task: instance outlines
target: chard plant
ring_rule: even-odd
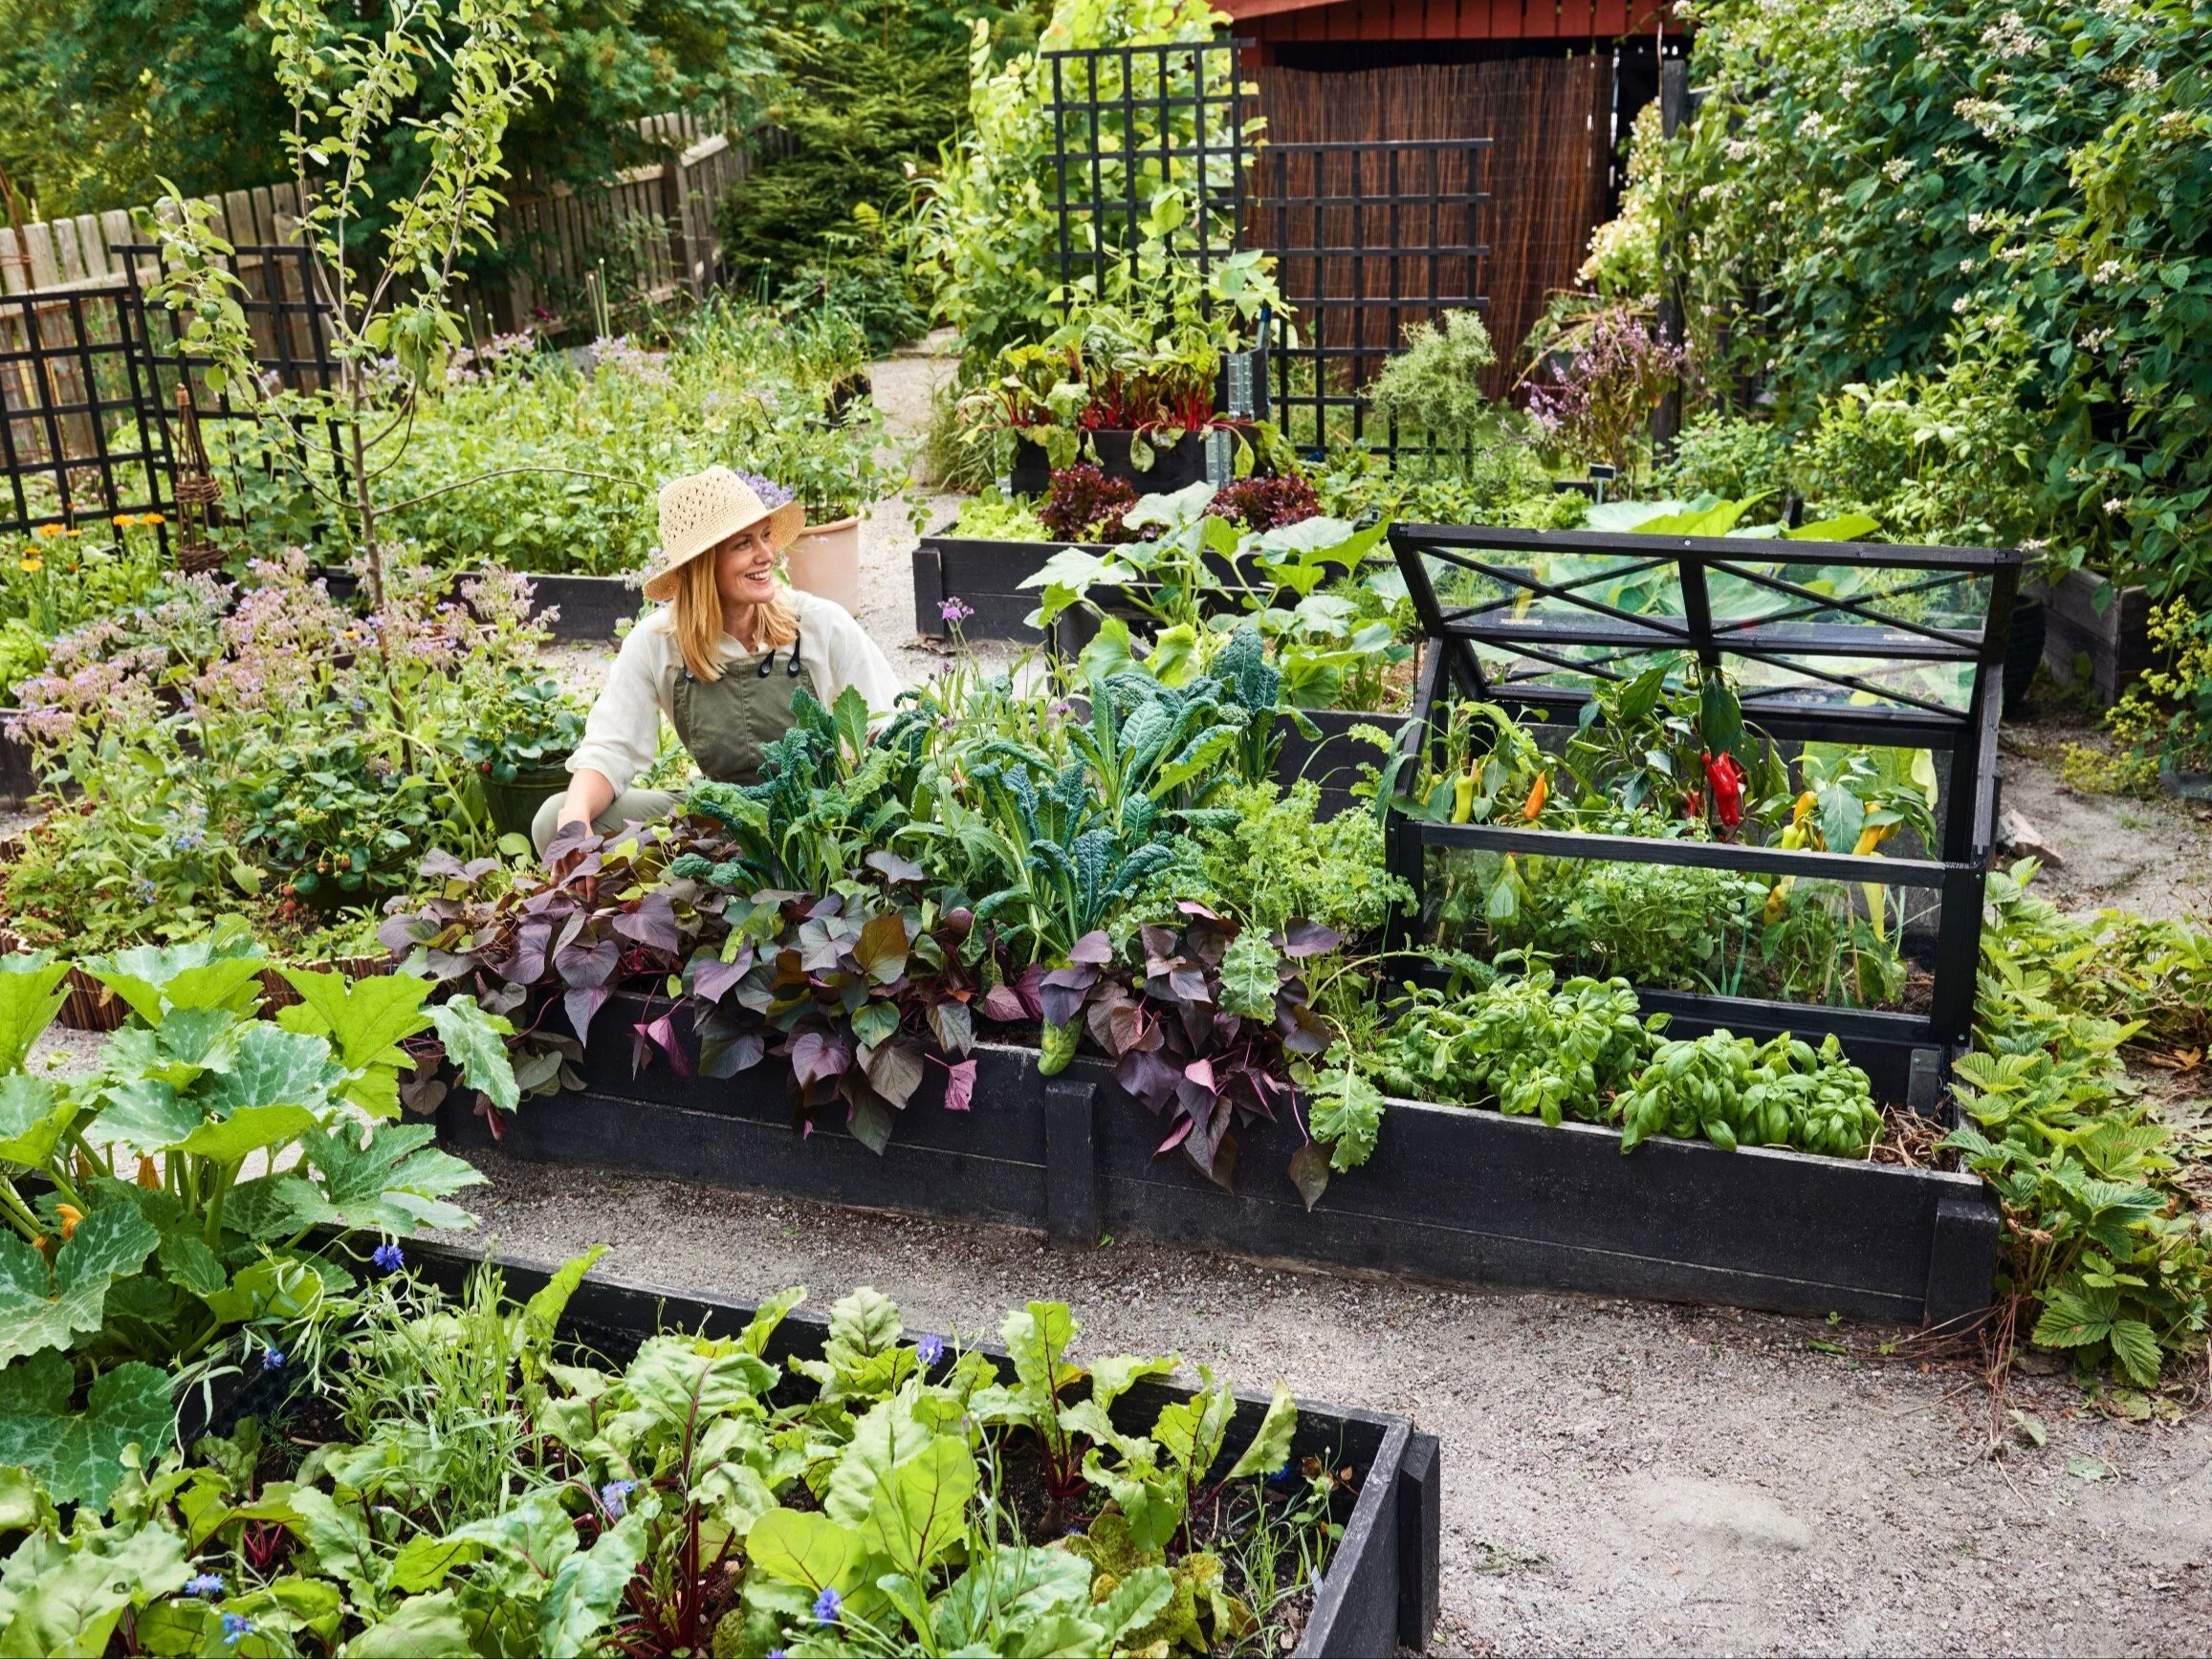
[[[396,1268],[357,1300],[349,1361],[330,1391],[341,1429],[306,1452],[253,1416],[226,1435],[133,1460],[104,1505],[81,1504],[65,1524],[53,1493],[26,1470],[0,1473],[0,1529],[21,1535],[0,1579],[0,1642],[11,1649],[97,1652],[120,1630],[151,1651],[744,1653],[1163,1651],[1285,1643],[1281,1614],[1316,1585],[1341,1530],[1345,1488],[1313,1455],[1295,1459],[1300,1413],[1280,1386],[1268,1404],[1238,1402],[1208,1368],[1188,1398],[1161,1386],[1178,1361],[1122,1354],[1077,1366],[1064,1357],[1078,1328],[1064,1304],[1034,1302],[1007,1317],[1008,1361],[905,1331],[895,1303],[864,1287],[832,1306],[818,1359],[771,1359],[803,1287],[770,1298],[734,1338],[656,1333],[618,1370],[558,1345],[564,1311],[597,1251],[569,1262],[519,1307],[489,1269],[449,1299]],[[1060,1439],[1068,1471],[1050,1540],[1024,1530],[1044,1494],[1019,1469],[1047,1435]]]

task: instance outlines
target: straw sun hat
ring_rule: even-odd
[[[725,467],[716,466],[664,485],[659,493],[660,546],[649,560],[643,583],[646,598],[663,601],[674,596],[679,569],[727,539],[766,519],[773,546],[780,555],[806,522],[803,506],[795,501],[771,510],[743,479]]]

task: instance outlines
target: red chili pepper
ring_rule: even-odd
[[[1712,791],[1716,815],[1724,829],[1733,829],[1740,824],[1742,815],[1742,792],[1746,776],[1741,765],[1732,754],[1724,753],[1717,758],[1708,752],[1701,754],[1703,769]]]

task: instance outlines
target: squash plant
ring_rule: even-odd
[[[511,1106],[515,1088],[500,1040],[505,1029],[466,997],[426,1009],[428,981],[285,971],[304,1000],[270,1022],[255,1016],[266,960],[232,930],[174,949],[142,948],[83,965],[132,1010],[88,1079],[55,1079],[26,1072],[24,1057],[59,1007],[66,966],[38,953],[0,957],[0,1463],[29,1467],[57,1501],[103,1505],[122,1476],[121,1447],[134,1443],[150,1459],[168,1442],[175,1392],[241,1365],[274,1367],[318,1354],[322,1325],[347,1303],[356,1280],[335,1249],[308,1243],[318,1228],[400,1235],[473,1224],[449,1195],[484,1179],[462,1162],[430,1148],[428,1127],[399,1124],[398,1078],[433,1040],[471,1082]]]

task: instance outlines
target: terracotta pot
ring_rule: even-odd
[[[793,586],[839,604],[849,613],[857,614],[860,604],[861,519],[850,516],[828,523],[807,527],[790,545],[785,556],[788,578]]]

